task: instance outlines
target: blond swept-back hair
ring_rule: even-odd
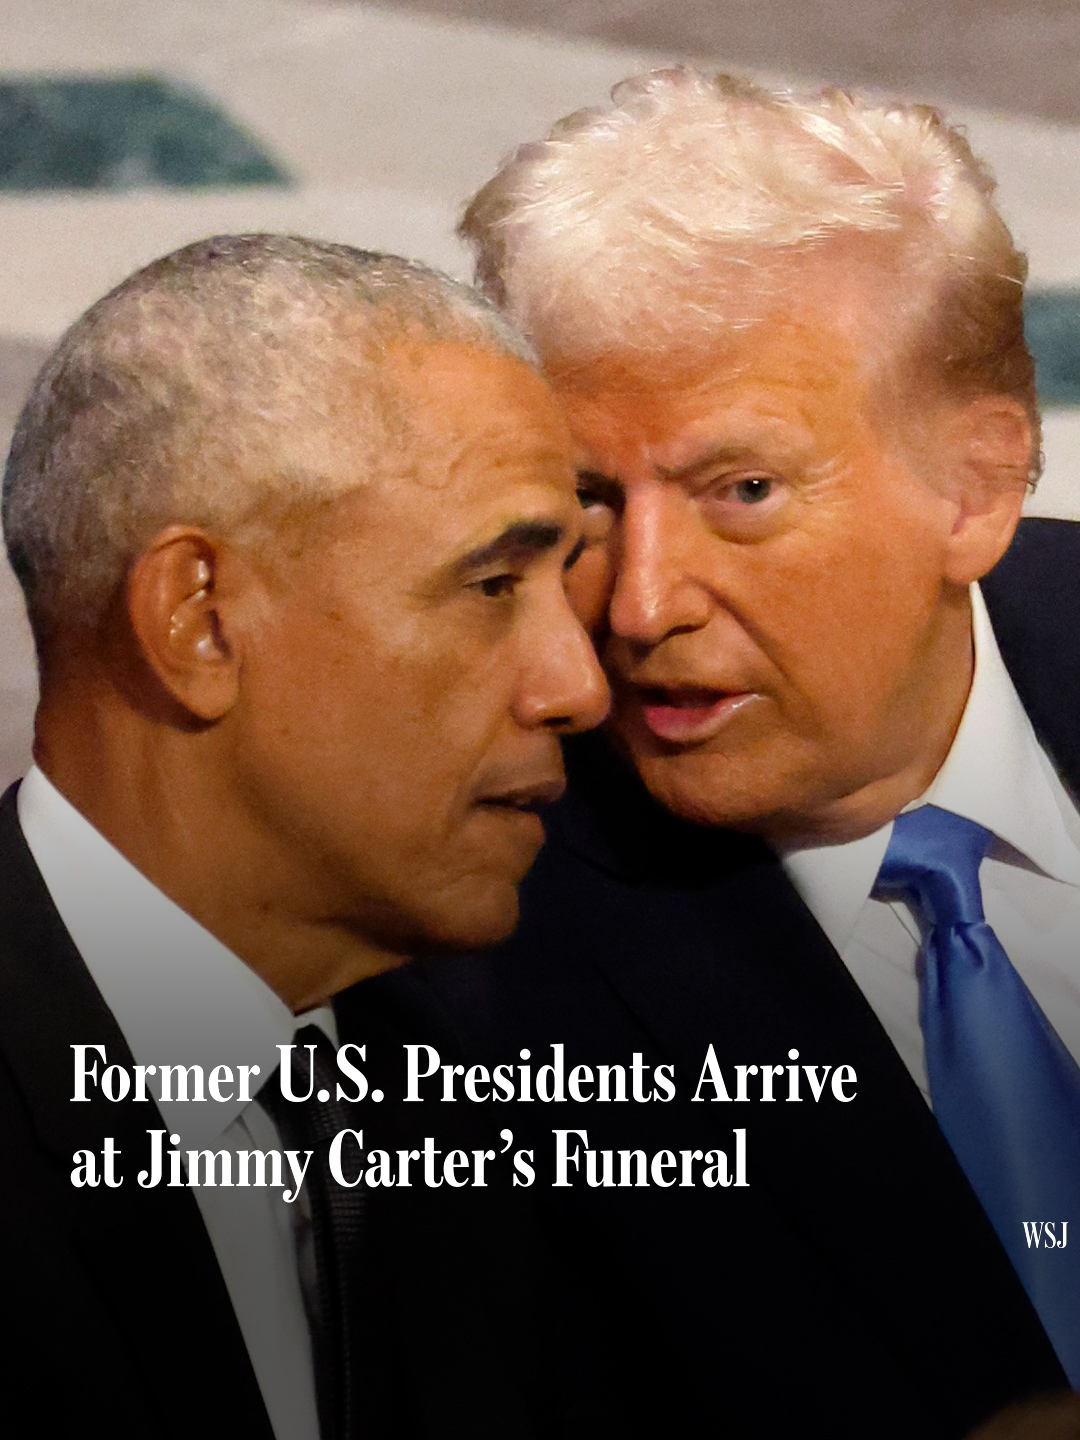
[[[1022,297],[1027,265],[993,203],[994,180],[960,133],[928,105],[874,103],[834,89],[807,98],[681,67],[628,79],[613,89],[611,106],[578,111],[559,122],[544,141],[522,145],[468,205],[460,231],[476,250],[478,283],[532,339],[546,365],[565,372],[613,353],[641,364],[678,352],[708,351],[727,330],[750,327],[791,297],[797,262],[863,236],[894,283],[888,290],[898,325],[891,343],[909,373],[947,393],[1008,395],[1022,403],[1033,425],[1033,475],[1039,451],[1033,364],[1023,336]]]
[[[215,236],[167,255],[125,280],[72,325],[38,374],[15,429],[3,484],[3,525],[10,561],[22,585],[40,660],[54,634],[92,629],[99,622],[134,556],[161,527],[174,521],[207,525],[231,535],[272,531],[285,515],[334,499],[341,486],[357,487],[372,473],[409,468],[410,416],[387,363],[388,351],[412,338],[477,344],[535,364],[533,351],[488,301],[468,287],[411,260],[296,236],[252,234]],[[348,440],[356,468],[326,465]]]

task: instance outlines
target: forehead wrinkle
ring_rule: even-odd
[[[759,404],[761,396],[754,396],[749,406],[744,396],[725,409],[720,401],[697,419],[688,419],[684,426],[675,421],[672,435],[662,437],[655,445],[643,444],[640,448],[644,465],[662,480],[678,483],[690,482],[714,466],[755,463],[771,466],[802,462],[815,445],[815,428],[802,413],[802,407],[790,407],[786,411]]]
[[[745,461],[755,458],[758,452],[756,447],[751,443],[736,443],[734,444],[722,444],[710,447],[701,455],[687,463],[671,466],[657,464],[655,468],[660,479],[681,481],[692,480],[699,472],[707,470],[715,465]]]
[[[426,482],[442,489],[464,469],[475,465],[493,473],[505,471],[516,456],[524,455],[523,463],[550,466],[554,455],[566,469],[568,457],[560,453],[552,428],[560,422],[548,388],[534,368],[523,359],[481,345],[444,341],[433,344],[403,344],[393,349],[390,359],[409,409]]]
[[[763,354],[742,343],[714,356],[703,374],[675,382],[659,374],[636,385],[597,386],[562,393],[561,398],[569,405],[583,470],[595,469],[596,447],[615,455],[633,443],[632,457],[638,466],[654,468],[666,475],[707,462],[714,452],[751,450],[756,442],[755,430],[814,431],[814,405],[823,389],[836,394],[847,387],[848,368],[827,360],[824,365],[805,353],[795,356],[797,363],[812,358],[815,364],[796,363],[794,375],[788,365],[788,347],[782,338]],[[749,438],[729,440],[722,431],[736,422]]]
[[[793,357],[782,341],[774,354],[765,356],[765,366],[740,365],[727,384],[714,380],[715,410],[696,425],[691,418],[688,429],[706,433],[699,445],[707,445],[711,424],[728,433],[706,454],[672,468],[698,468],[715,459],[750,458],[757,454],[773,458],[779,448],[781,458],[799,462],[828,440],[836,440],[839,451],[848,447],[860,416],[865,420],[869,403],[867,376],[856,356],[821,356],[798,342]]]
[[[567,451],[551,442],[550,438],[535,432],[523,443],[510,444],[504,427],[498,423],[478,424],[471,415],[462,426],[443,426],[441,433],[427,434],[419,431],[414,449],[416,475],[432,489],[446,489],[464,480],[468,484],[470,470],[481,469],[495,480],[510,476],[525,481],[546,482],[555,474],[564,475],[569,488],[573,473]]]

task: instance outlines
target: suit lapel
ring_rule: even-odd
[[[197,1204],[186,1188],[138,1187],[136,1176],[148,1161],[147,1130],[164,1124],[152,1103],[110,1102],[96,1088],[87,1103],[73,1103],[73,1044],[102,1044],[110,1063],[131,1067],[132,1054],[57,914],[19,829],[12,790],[0,801],[0,861],[5,879],[0,894],[0,1047],[43,1147],[54,1165],[56,1184],[66,1196],[72,1234],[161,1410],[162,1430],[178,1438],[198,1434],[273,1438],[261,1397]],[[88,1149],[100,1155],[105,1136],[113,1137],[120,1151],[121,1187],[74,1188],[68,1181],[75,1150]]]

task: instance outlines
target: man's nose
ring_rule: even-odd
[[[554,623],[532,637],[527,649],[515,707],[515,716],[519,724],[528,729],[543,728],[567,734],[596,727],[606,717],[610,704],[610,692],[592,644],[565,597],[560,592]]]
[[[619,528],[617,571],[608,614],[611,634],[638,646],[655,645],[672,633],[700,628],[709,619],[710,605],[707,589],[693,577],[692,548],[699,539],[685,494],[679,488],[657,482],[627,496]]]

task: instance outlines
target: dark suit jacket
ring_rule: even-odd
[[[157,1111],[145,1103],[110,1103],[96,1090],[88,1104],[73,1104],[72,1044],[103,1044],[110,1061],[131,1066],[131,1053],[58,916],[19,830],[12,789],[0,803],[0,1130],[4,1176],[0,1212],[4,1304],[9,1322],[0,1362],[9,1412],[34,1416],[35,1434],[56,1436],[102,1429],[119,1440],[178,1440],[192,1436],[274,1440],[263,1403],[195,1198],[185,1189],[138,1189],[134,1175],[146,1162],[148,1129],[161,1124]],[[70,1182],[75,1150],[90,1149],[100,1155],[105,1137],[113,1137],[121,1151],[122,1186],[75,1189]]]
[[[549,824],[549,841],[523,890],[521,927],[513,939],[492,955],[432,961],[371,983],[369,1001],[407,1012],[435,1043],[474,1062],[513,1061],[524,1046],[539,1063],[555,1041],[565,1043],[567,1063],[674,1063],[678,1094],[672,1103],[501,1105],[499,1119],[536,1147],[539,1177],[533,1196],[573,1270],[610,1304],[602,1329],[617,1359],[598,1359],[592,1378],[657,1434],[919,1440],[959,1436],[1009,1399],[1064,1383],[1060,1369],[1011,1267],[923,1100],[867,1003],[766,845],[754,838],[688,825],[660,809],[593,735],[569,746],[570,790]],[[1032,520],[985,587],[1002,650],[1031,718],[1067,780],[1080,788],[1080,527]],[[554,1128],[584,1129],[592,1149],[732,1149],[734,1127],[747,1129],[748,1188],[550,1188]],[[854,1066],[859,1088],[855,1102],[722,1104],[690,1102],[710,1043],[723,1064],[785,1064],[793,1047],[805,1063]],[[576,1347],[593,1338],[573,1327]]]
[[[14,788],[0,802],[0,1289],[7,1318],[0,1367],[6,1413],[32,1416],[36,1435],[104,1434],[125,1440],[274,1440],[263,1402],[195,1197],[187,1188],[139,1188],[134,1177],[147,1162],[147,1130],[163,1124],[151,1103],[109,1102],[96,1089],[88,1103],[73,1104],[72,1044],[103,1044],[110,1064],[132,1065],[131,1053],[53,905],[17,823]],[[367,1198],[358,1358],[363,1440],[541,1440],[553,1432],[595,1435],[597,1419],[577,1392],[574,1365],[538,1384],[551,1367],[537,1366],[551,1319],[549,1296],[561,1297],[574,1282],[557,1283],[559,1257],[546,1254],[517,1195],[497,1187],[483,1193],[419,1188],[370,1192]],[[367,1147],[419,1146],[428,1134],[441,1149],[499,1146],[484,1116],[402,1106],[397,1070],[408,1033],[388,1014],[364,1016],[357,1035],[354,998],[339,1013],[340,1038],[366,1042],[370,1083],[385,1090],[388,1102],[361,1115]],[[106,1136],[119,1146],[122,1186],[75,1189],[70,1180],[76,1150],[101,1151]],[[521,1277],[510,1316],[498,1304],[511,1277]]]

